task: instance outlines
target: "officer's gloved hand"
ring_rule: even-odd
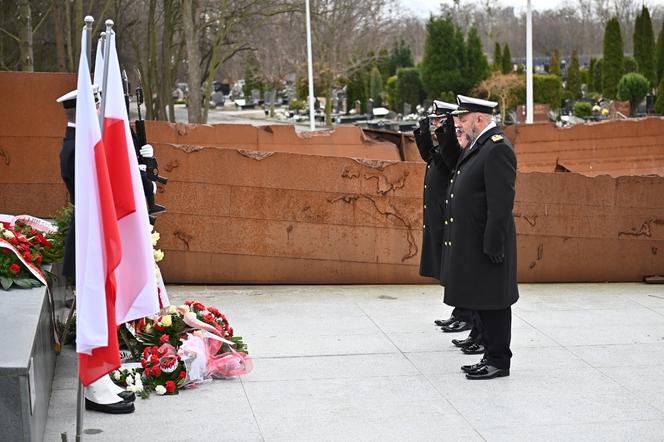
[[[424,161],[428,163],[431,158],[431,152],[433,148],[434,148],[429,125],[429,119],[430,118],[426,117],[419,120],[419,128],[414,131],[415,139],[417,147],[419,151],[421,157]]]
[[[139,164],[138,166],[140,171],[145,172],[147,171],[147,165],[143,164]]]
[[[450,136],[454,136],[455,139],[456,137],[456,129],[454,121],[454,117],[451,115],[449,115],[442,126],[445,134]]]
[[[426,133],[430,133],[430,122],[428,117],[423,117],[425,118],[420,119],[418,123],[420,131],[420,133],[424,134]]]
[[[502,254],[500,255],[488,255],[488,256],[492,263],[497,264],[501,264],[504,262],[505,258],[506,257]]]
[[[153,147],[149,144],[145,144],[140,148],[139,152],[142,157],[147,158],[153,158],[154,156],[154,151]]]
[[[435,134],[442,152],[452,147],[460,147],[456,135],[456,129],[454,123],[454,119],[452,116],[448,116],[443,123],[436,129]]]

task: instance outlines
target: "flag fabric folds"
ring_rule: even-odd
[[[105,94],[106,103],[104,125],[104,142],[106,149],[115,205],[122,244],[122,259],[117,269],[118,295],[116,301],[116,318],[118,324],[152,315],[159,311],[159,298],[157,294],[155,263],[151,239],[151,231],[145,198],[141,181],[136,152],[130,130],[119,63],[116,48],[116,33],[112,32],[105,37],[111,39],[108,54],[104,54],[104,58],[108,57],[108,76]]]
[[[105,149],[101,136],[86,55],[86,36],[83,30],[81,42],[81,55],[79,65],[77,91],[75,150],[75,191],[76,253],[77,351],[79,355],[79,373],[82,383],[86,386],[120,366],[115,313],[116,281],[116,271],[122,256],[120,234],[110,180]]]

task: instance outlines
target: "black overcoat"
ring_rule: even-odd
[[[517,280],[516,232],[512,211],[515,197],[516,157],[513,148],[498,127],[489,130],[480,136],[470,150],[462,153],[449,181],[448,190],[444,201],[443,240],[443,251],[441,283],[445,288],[444,301],[448,305],[478,310],[486,310],[507,308],[518,300]],[[505,255],[503,264],[493,264],[488,255]]]
[[[71,204],[75,203],[74,183],[75,175],[75,128],[71,127],[67,127],[63,141],[63,146],[60,155],[61,176],[66,186],[70,196]],[[63,275],[75,280],[75,222],[73,216],[71,222],[65,244],[65,250],[63,266]]]
[[[423,160],[427,163],[425,175],[423,194],[423,230],[420,265],[420,275],[440,279],[442,244],[442,206],[452,170],[457,161],[461,151],[455,137],[453,142],[446,142],[442,140],[443,135],[441,131],[436,131],[440,144],[434,145],[429,131],[421,132],[419,127],[414,132],[418,149]]]

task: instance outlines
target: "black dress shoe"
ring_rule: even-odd
[[[463,321],[457,321],[459,320],[455,321],[451,324],[447,326],[442,326],[441,329],[444,332],[460,332],[464,331],[469,330],[473,327],[470,323]]]
[[[480,362],[475,364],[469,365],[463,365],[461,366],[461,370],[465,373],[470,373],[476,371],[480,369],[484,366],[486,362],[484,358],[480,361]]]
[[[447,319],[438,319],[434,320],[434,324],[438,326],[446,326],[451,324],[457,320],[453,317],[451,317]]]
[[[135,394],[133,392],[129,391],[123,391],[117,394],[117,395],[125,401],[128,402],[134,402],[136,398]]]
[[[470,336],[465,339],[454,339],[451,341],[455,346],[460,347],[465,347],[471,344],[475,343],[475,340],[471,337]]]
[[[86,398],[85,401],[85,406],[86,410],[96,411],[111,414],[124,414],[133,413],[135,410],[134,403],[132,402],[121,401],[116,403],[108,404],[100,404],[93,402]]]
[[[485,365],[478,369],[473,371],[466,374],[466,378],[471,380],[490,379],[501,377],[509,376],[510,374],[509,369],[502,369],[489,365]]]
[[[148,214],[154,216],[158,215],[165,212],[166,208],[165,207],[158,204],[154,204],[148,207]]]
[[[461,347],[461,351],[465,354],[471,354],[469,355],[480,354],[484,354],[485,350],[484,346],[481,344],[473,343],[464,347]]]

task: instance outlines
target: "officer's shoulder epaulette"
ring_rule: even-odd
[[[504,140],[504,139],[503,135],[499,134],[496,134],[492,136],[491,139],[494,143],[497,143]]]

